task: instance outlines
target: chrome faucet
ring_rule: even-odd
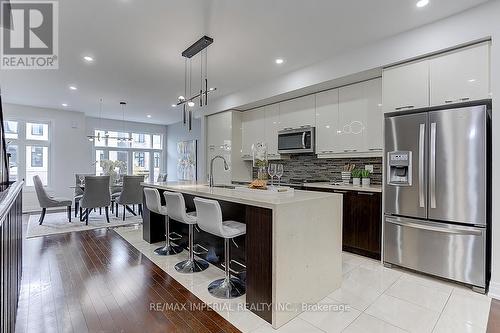
[[[209,176],[209,187],[213,187],[214,186],[213,167],[214,161],[219,158],[223,160],[224,164],[224,169],[225,171],[229,170],[229,166],[226,160],[223,156],[219,155],[217,155],[211,159],[210,165]]]

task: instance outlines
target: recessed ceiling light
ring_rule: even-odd
[[[65,103],[60,104],[64,107],[68,107],[68,105],[69,104]]]
[[[175,107],[177,106],[177,104],[173,104],[170,106]]]
[[[74,85],[70,85],[69,88],[71,90],[75,90],[73,91],[77,90],[77,87]]]
[[[469,79],[468,82],[472,82],[471,83],[476,81],[476,79]]]
[[[275,63],[278,64],[283,64],[284,63],[284,59],[280,58],[276,58],[278,59],[275,59]]]
[[[147,117],[147,118],[151,118],[152,116],[148,114]]]
[[[83,59],[87,62],[93,62],[94,60],[94,58],[90,56],[84,56]]]
[[[420,8],[427,6],[429,4],[429,0],[419,0],[416,4],[417,7]]]
[[[184,101],[185,99],[185,97],[181,95],[181,96],[178,97],[179,102],[180,101]]]

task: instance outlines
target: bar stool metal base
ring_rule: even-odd
[[[174,255],[182,252],[183,250],[184,249],[180,246],[174,245],[165,245],[164,247],[156,248],[158,249],[154,250],[154,253],[161,256]]]
[[[233,277],[229,278],[225,278],[213,281],[208,287],[208,290],[211,295],[217,298],[224,299],[230,299],[239,297],[245,294],[246,288],[244,283],[240,279]]]
[[[207,269],[209,265],[207,262],[200,260],[195,259],[191,260],[189,259],[184,261],[183,261],[176,264],[175,267],[176,271],[187,274],[190,273],[194,273],[203,271]]]

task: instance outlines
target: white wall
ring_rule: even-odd
[[[319,63],[290,73],[270,81],[264,82],[252,88],[225,96],[211,102],[208,110],[203,110],[204,114],[214,113],[235,108],[258,101],[269,99],[275,96],[317,85],[361,72],[371,70],[472,42],[488,38],[492,39],[491,53],[493,113],[493,170],[500,170],[500,120],[496,108],[500,108],[500,1],[496,0],[434,23],[377,42],[359,49],[353,50]],[[493,190],[492,233],[492,273],[490,287],[490,295],[500,299],[500,176],[499,172],[493,172],[492,186]]]
[[[203,178],[202,174],[201,151],[205,150],[202,145],[201,118],[194,118],[192,124],[192,130],[188,131],[187,127],[181,122],[173,124],[167,126],[167,134],[166,138],[167,142],[167,148],[166,152],[167,158],[167,165],[168,181],[177,181],[177,161],[178,157],[177,150],[177,143],[181,141],[196,140],[198,145],[197,154],[197,172],[200,182]]]
[[[91,144],[85,137],[85,115],[80,112],[71,112],[52,109],[40,108],[8,104],[4,104],[4,116],[6,120],[42,121],[50,123],[50,139],[51,137],[49,156],[49,182],[48,191],[58,196],[62,196],[72,198],[74,190],[69,187],[75,182],[74,173],[87,173],[92,171],[91,162],[91,156],[88,152],[90,148]],[[31,211],[39,209],[37,198],[33,188],[25,188],[23,199],[23,211]]]

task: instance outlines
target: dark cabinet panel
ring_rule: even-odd
[[[355,209],[352,212],[351,219],[355,219],[356,231],[356,244],[354,247],[362,251],[366,251],[366,253],[361,252],[360,254],[364,254],[379,259],[381,251],[381,196],[379,193],[363,192],[357,192],[355,196],[356,198],[354,205]]]

